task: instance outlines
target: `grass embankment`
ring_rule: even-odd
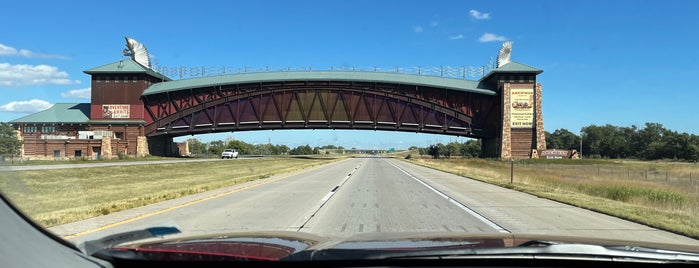
[[[26,160],[6,159],[3,164],[17,166],[24,166],[47,165],[72,164],[106,163],[109,162],[125,162],[146,161],[173,160],[173,158],[169,157],[153,156],[149,155],[144,157],[131,157],[117,158],[117,157],[109,159],[105,158],[97,159],[91,159],[87,157],[73,158],[67,160],[62,158],[53,159],[31,160]]]
[[[239,160],[139,165],[43,170],[0,172],[0,189],[21,209],[40,224],[48,227],[67,223],[167,200],[272,176],[334,161],[337,158],[266,158]]]
[[[655,181],[639,176],[628,176],[625,174],[647,174],[648,170],[692,172],[699,176],[699,165],[688,163],[668,163],[629,161],[589,160],[541,162],[540,160],[514,164],[513,182],[510,184],[510,161],[487,159],[433,159],[412,157],[409,161],[414,163],[535,195],[611,215],[694,238],[699,239],[699,182],[687,180],[681,183],[664,183],[665,180]],[[612,178],[599,174],[600,167],[626,171],[621,178]],[[560,165],[575,165],[579,167],[571,167],[572,171],[561,169]],[[547,168],[544,163],[555,163],[558,168]]]

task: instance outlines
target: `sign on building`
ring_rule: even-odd
[[[130,105],[126,104],[103,104],[102,107],[103,114],[103,118],[114,118],[125,119],[130,117]]]
[[[511,114],[511,128],[533,128],[534,114],[534,92],[533,88],[518,89],[514,88],[511,91],[511,101],[512,105]]]

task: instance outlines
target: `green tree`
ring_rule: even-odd
[[[481,142],[478,138],[473,140],[469,140],[462,144],[460,148],[460,152],[458,153],[464,157],[471,158],[476,157],[480,157],[481,153]]]
[[[648,146],[652,144],[657,144],[662,142],[663,134],[668,131],[660,124],[656,123],[646,123],[644,128],[637,131],[637,135],[632,146],[633,149],[636,150],[636,157],[644,159],[652,159],[652,155],[655,154],[655,149],[652,149]]]
[[[313,150],[308,144],[304,146],[298,146],[295,148],[291,150],[289,154],[294,155],[309,155],[313,154]]]
[[[220,140],[215,140],[217,141],[213,141],[209,142],[209,146],[208,149],[209,153],[216,156],[220,155],[223,151],[225,146],[224,147],[224,142]]]
[[[284,145],[275,145],[275,150],[276,154],[280,155],[284,155],[289,154],[290,150],[290,148],[288,146]]]
[[[13,158],[19,156],[21,148],[21,142],[18,137],[13,127],[7,123],[0,123],[0,157],[2,157],[2,161],[8,157]]]
[[[460,149],[461,145],[457,142],[451,142],[445,145],[443,155],[447,158],[451,158],[451,156],[456,156],[460,151]]]
[[[232,140],[234,139],[227,141],[226,148],[232,149],[236,149],[241,155],[249,154],[253,154],[255,150],[254,146],[252,145],[239,140]]]
[[[578,149],[580,144],[580,137],[577,135],[567,130],[568,129],[556,129],[553,133],[545,132],[546,138],[545,136],[547,148],[552,149],[562,149],[567,150],[574,149]]]
[[[623,131],[619,127],[608,124],[603,126],[599,126],[593,125],[582,128],[583,138],[583,154],[611,158],[623,158],[628,156],[629,148],[628,137],[625,136]]]
[[[440,143],[438,144],[430,145],[427,150],[427,153],[433,157],[434,159],[438,159],[442,153],[442,152],[444,145]]]

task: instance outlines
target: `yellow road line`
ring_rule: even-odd
[[[132,218],[124,220],[103,226],[69,235],[62,237],[67,240],[81,236],[115,227],[149,217],[167,212],[199,203],[217,198],[223,196],[267,184],[281,180],[301,173],[292,172],[271,180],[266,180],[262,182],[255,184],[235,189],[197,200],[182,204],[176,206],[161,210],[145,214]],[[320,166],[312,167],[303,172],[307,172],[325,165],[318,165]],[[342,162],[348,160],[346,159],[333,163]]]

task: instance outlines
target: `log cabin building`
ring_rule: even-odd
[[[144,133],[145,117],[145,110],[141,97],[142,92],[152,84],[172,80],[167,77],[131,59],[124,59],[117,62],[83,71],[91,77],[91,103],[58,103],[46,110],[16,119],[8,122],[17,130],[23,145],[20,155],[21,159],[93,159],[123,157],[144,156],[149,154],[147,140]]]

